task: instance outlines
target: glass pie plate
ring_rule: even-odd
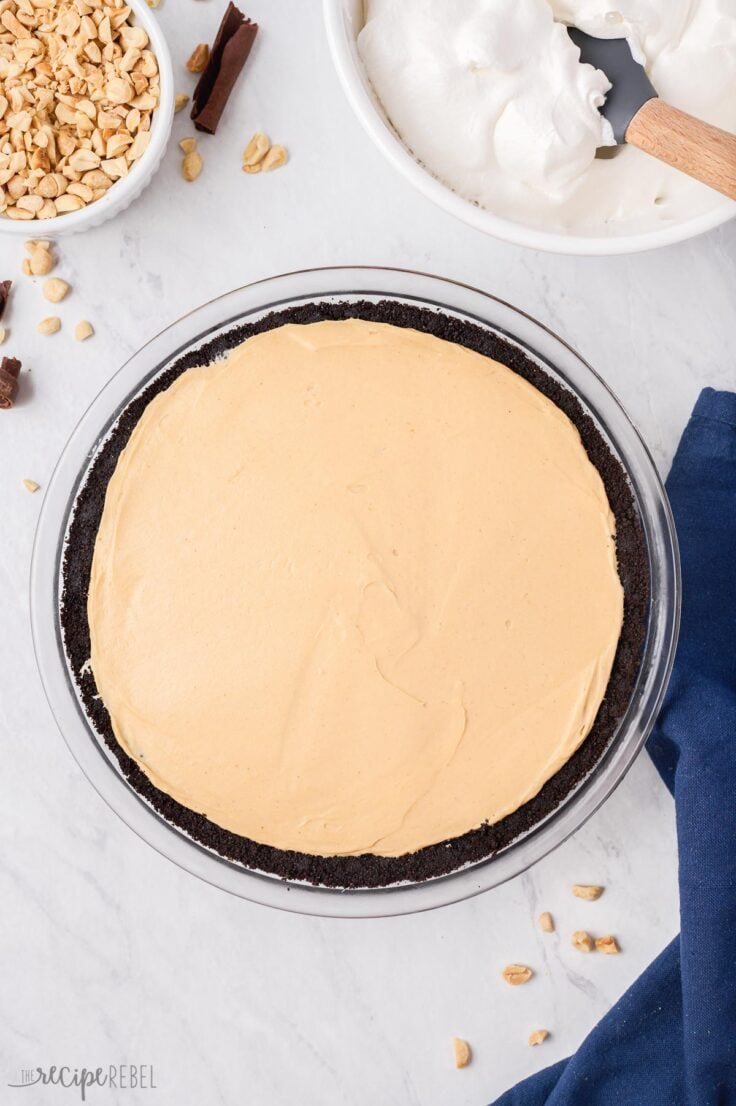
[[[218,887],[258,903],[307,914],[346,917],[385,916],[427,910],[477,895],[526,870],[580,827],[620,783],[650,731],[662,701],[672,664],[678,628],[680,585],[676,538],[667,498],[649,452],[614,395],[596,373],[570,346],[523,312],[475,288],[427,274],[376,267],[335,267],[290,273],[250,284],[201,306],[160,333],[139,350],[110,380],[79,422],[61,456],[48,487],[37,529],[31,567],[31,615],[35,652],[44,688],[59,728],[71,752],[93,786],[125,823],[150,845],[189,872]],[[642,520],[650,574],[650,600],[644,653],[632,699],[604,755],[589,774],[548,817],[492,857],[430,881],[366,890],[337,890],[293,882],[248,869],[211,851],[162,818],[126,781],[116,761],[86,715],[64,650],[60,620],[61,562],[75,500],[97,452],[122,411],[138,392],[184,353],[223,332],[277,309],[307,302],[354,301],[387,299],[438,310],[487,328],[515,344],[576,395],[627,472]]]

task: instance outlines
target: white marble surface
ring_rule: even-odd
[[[183,312],[235,286],[279,271],[332,263],[381,263],[420,268],[477,284],[528,310],[567,338],[606,376],[645,435],[664,472],[695,396],[703,385],[735,386],[736,222],[693,243],[628,259],[572,259],[532,253],[484,238],[428,205],[385,165],[353,120],[330,66],[316,0],[250,0],[248,10],[264,27],[256,52],[217,137],[200,142],[206,168],[196,185],[183,184],[175,146],[145,197],[115,223],[60,243],[60,268],[75,290],[59,309],[65,328],[54,338],[37,337],[34,324],[50,311],[34,283],[20,275],[22,246],[0,238],[0,277],[15,277],[6,348],[33,369],[16,409],[0,415],[0,700],[2,847],[0,866],[0,1101],[40,1104],[74,1100],[74,1091],[4,1089],[22,1067],[53,1064],[152,1063],[157,1091],[90,1091],[90,1102],[176,1106],[253,1103],[382,1106],[484,1104],[523,1076],[569,1053],[678,928],[673,807],[650,762],[643,755],[612,799],[573,839],[525,876],[474,901],[419,916],[372,922],[325,921],[281,914],[227,896],[179,870],[138,840],[97,797],[67,752],[43,698],[29,637],[27,580],[34,526],[43,493],[28,495],[20,481],[30,476],[43,486],[70,431],[92,397],[133,349]],[[192,86],[182,64],[195,42],[210,38],[223,5],[217,0],[164,0],[159,10],[184,90]],[[290,166],[268,177],[245,177],[239,170],[240,149],[257,127],[290,147]],[[568,945],[568,934],[580,926],[619,934],[624,951],[619,958],[581,957]],[[500,980],[499,971],[510,960],[528,961],[538,973],[531,985],[513,991]],[[571,881],[601,882],[608,888],[598,904],[579,903],[568,894]],[[464,1035],[475,1048],[473,1065],[460,1073],[452,1067],[451,1038]],[[93,321],[97,335],[82,347],[71,341],[72,324],[84,316]],[[555,913],[561,932],[543,938],[533,922],[541,908]],[[544,1047],[529,1049],[527,1033],[542,1025],[553,1031]],[[175,121],[177,138],[189,131],[184,113]]]

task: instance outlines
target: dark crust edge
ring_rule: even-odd
[[[129,403],[103,445],[77,497],[62,568],[63,581],[61,619],[65,648],[88,716],[116,758],[130,785],[161,815],[205,847],[248,868],[292,880],[341,889],[381,887],[405,881],[422,882],[492,856],[550,815],[591,771],[604,754],[631,699],[641,659],[649,601],[649,569],[641,521],[626,474],[575,396],[511,343],[477,325],[434,311],[387,300],[374,303],[311,303],[280,310],[221,335],[186,353]],[[322,320],[340,320],[356,318],[420,330],[461,345],[507,365],[557,405],[577,427],[590,460],[601,475],[617,525],[617,557],[625,598],[623,626],[608,688],[592,728],[583,744],[532,800],[495,824],[486,824],[463,835],[399,857],[374,856],[324,857],[277,849],[227,831],[156,788],[115,739],[107,710],[98,695],[93,675],[84,666],[90,655],[87,597],[93,553],[107,486],[121,453],[148,403],[187,369],[216,359],[250,336],[289,323],[305,324]]]

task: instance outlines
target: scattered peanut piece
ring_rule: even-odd
[[[515,986],[523,984],[529,981],[532,977],[534,973],[528,966],[515,963],[509,965],[503,969],[502,976],[508,984]]]
[[[54,260],[50,251],[46,248],[39,248],[33,252],[30,258],[30,270],[32,275],[37,276],[43,276],[48,274],[54,267]]]
[[[542,1043],[549,1035],[549,1031],[546,1029],[539,1029],[531,1033],[528,1039],[528,1044],[531,1046],[536,1046]]]
[[[91,323],[87,320],[78,321],[74,331],[74,336],[77,341],[84,341],[94,334],[94,329]]]
[[[152,9],[156,9],[160,4],[160,0],[146,0],[148,6]]]
[[[255,173],[272,171],[286,164],[288,156],[286,149],[281,145],[271,145],[270,140],[264,132],[256,132],[251,138],[243,154],[242,170],[247,173]]]
[[[595,901],[600,898],[604,891],[604,887],[595,885],[581,885],[577,884],[572,886],[572,894],[576,897],[588,901]]]
[[[261,162],[269,150],[271,145],[270,140],[266,134],[262,132],[256,132],[252,137],[244,151],[243,156],[243,166],[253,166]]]
[[[200,174],[203,167],[203,161],[201,156],[197,150],[192,150],[185,155],[182,164],[182,174],[185,180],[192,183]]]
[[[27,257],[23,259],[22,266],[22,273],[27,276],[33,275],[31,269],[31,263],[30,258]]]
[[[612,955],[620,953],[620,947],[615,937],[611,935],[607,935],[596,938],[595,943],[596,950],[608,955]]]
[[[453,1038],[453,1043],[455,1062],[456,1069],[465,1068],[470,1062],[472,1054],[469,1044],[464,1040],[457,1038]]]
[[[61,321],[59,317],[51,316],[43,319],[37,326],[37,332],[42,335],[47,336],[57,333],[61,327]]]
[[[189,101],[189,96],[184,93],[177,93],[175,97],[175,113],[180,112],[186,105]]]
[[[203,160],[197,149],[197,139],[193,137],[185,137],[179,141],[179,146],[185,155],[183,159],[181,169],[182,175],[186,181],[191,182],[197,179],[203,167]]]
[[[34,493],[39,490],[40,486],[37,482],[29,478],[25,478],[22,482],[26,490],[31,493]]]
[[[23,272],[28,275],[45,276],[54,268],[55,262],[52,252],[52,243],[48,240],[29,240],[25,245],[30,257],[24,259]]]
[[[539,925],[541,930],[546,933],[552,933],[555,929],[554,921],[550,912],[544,911],[539,917]]]
[[[63,279],[56,277],[52,277],[44,282],[42,291],[45,298],[52,303],[57,303],[62,301],[68,293],[70,289],[70,285]]]
[[[7,333],[5,328],[1,327],[0,328],[0,345],[2,345],[6,339]]]
[[[585,931],[575,931],[572,936],[571,941],[574,948],[581,952],[586,953],[593,951],[594,947],[594,941],[590,934]]]
[[[203,72],[208,63],[210,51],[208,44],[198,44],[195,48],[186,64],[186,68],[192,73],[198,74]]]
[[[268,151],[261,163],[262,171],[267,172],[280,168],[288,161],[288,155],[286,149],[281,145],[273,145]]]

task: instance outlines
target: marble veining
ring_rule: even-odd
[[[31,370],[15,410],[0,414],[0,493],[3,555],[0,559],[0,706],[2,842],[0,853],[0,949],[0,1101],[39,1104],[74,1101],[74,1091],[6,1089],[24,1066],[154,1064],[156,1091],[91,1091],[87,1101],[123,1106],[302,1102],[323,1106],[480,1106],[522,1077],[569,1053],[678,929],[673,804],[644,754],[615,794],[575,837],[521,878],[474,900],[433,913],[385,921],[339,922],[281,914],[226,896],[165,861],[124,826],[83,779],[55,728],[36,673],[28,622],[28,571],[34,527],[43,492],[30,496],[20,483],[25,476],[46,484],[65,440],[92,398],[136,347],[201,302],[251,280],[300,267],[347,263],[389,264],[427,270],[479,285],[530,312],[574,344],[610,383],[642,431],[662,472],[666,472],[691,405],[702,386],[736,387],[733,345],[736,293],[736,222],[691,243],[629,258],[577,259],[529,252],[488,239],[432,207],[388,167],[357,126],[331,69],[317,2],[250,0],[248,11],[264,28],[243,81],[216,137],[200,139],[205,168],[195,185],[182,182],[175,143],[148,192],[118,220],[60,243],[58,272],[74,291],[58,308],[64,329],[51,339],[36,335],[35,324],[51,311],[36,282],[20,275],[22,244],[0,238],[0,277],[15,279],[5,352],[16,353]],[[210,39],[222,6],[211,0],[163,0],[156,13],[169,37],[181,90],[194,84],[183,65],[195,42]],[[292,161],[277,173],[249,178],[239,170],[241,150],[257,128],[289,147]],[[568,942],[577,927],[618,934],[623,955],[582,957]],[[509,989],[499,974],[514,959],[531,964],[537,975],[526,987]],[[475,1060],[464,1072],[453,1069],[451,1038],[470,1040]],[[607,892],[593,905],[571,897],[571,882],[603,883]],[[71,339],[75,322],[90,318],[97,335],[81,346]],[[558,929],[547,936],[535,924],[541,909],[553,912]],[[538,1049],[527,1046],[528,1033],[543,1026],[553,1035]],[[175,118],[175,140],[191,132],[185,112]]]

